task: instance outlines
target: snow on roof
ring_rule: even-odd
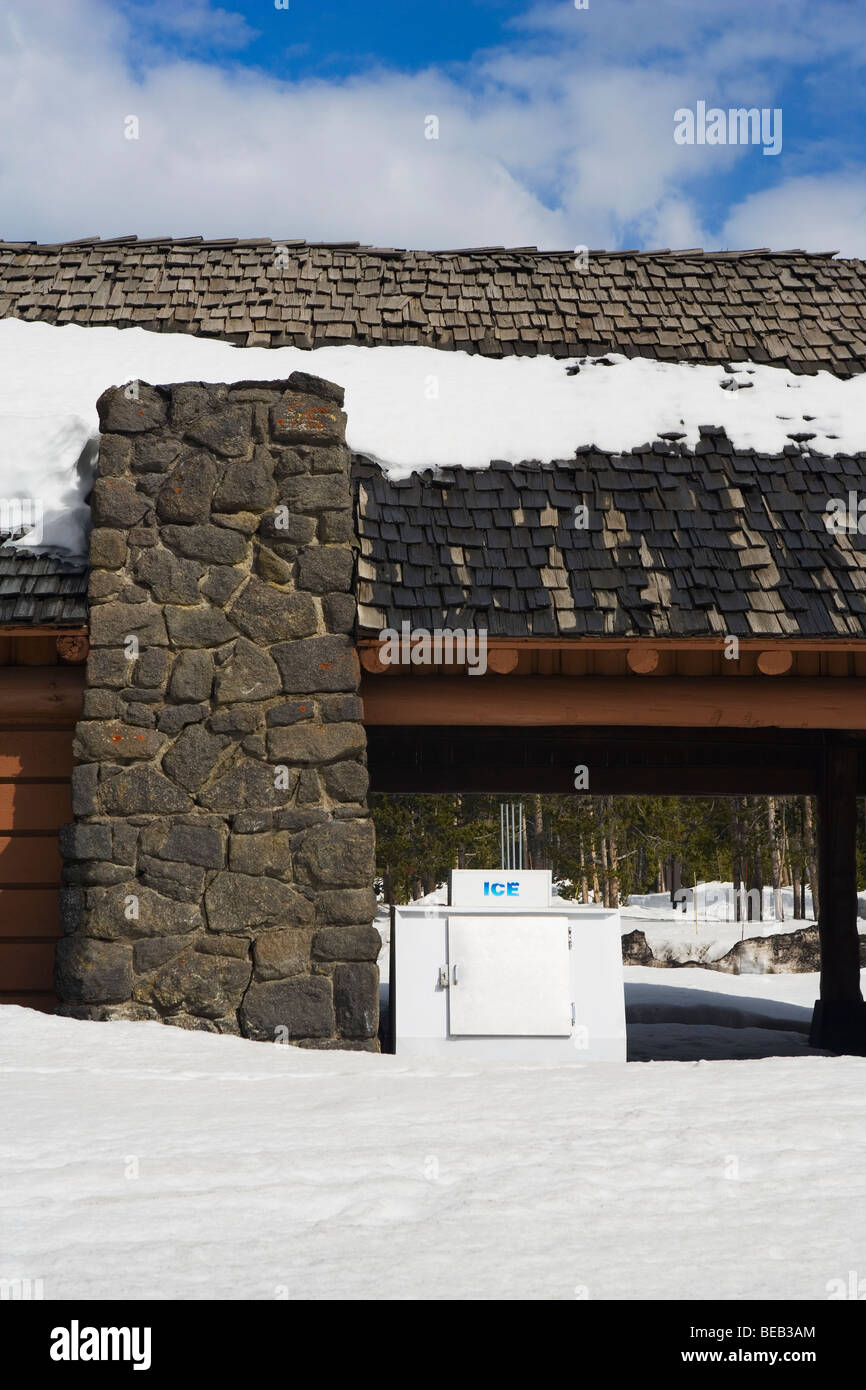
[[[354,452],[378,460],[392,477],[404,477],[421,468],[454,465],[481,469],[496,460],[512,463],[569,459],[581,445],[619,455],[665,434],[676,434],[688,447],[698,444],[700,425],[721,425],[736,448],[778,455],[793,437],[808,437],[812,451],[851,454],[866,445],[866,375],[842,379],[823,371],[808,377],[780,368],[748,363],[733,367],[667,363],[616,355],[570,362],[548,357],[496,359],[418,346],[241,348],[184,334],[158,334],[135,328],[63,326],[9,319],[0,321],[0,511],[12,499],[37,499],[43,520],[23,541],[34,549],[72,557],[85,553],[86,499],[92,482],[93,442],[98,436],[96,400],[107,387],[137,380],[158,384],[187,381],[282,380],[298,369],[338,383],[346,389],[347,441]]]

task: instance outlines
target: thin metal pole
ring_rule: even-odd
[[[525,823],[523,803],[500,803],[500,852],[501,868],[506,869],[524,868],[523,844]]]

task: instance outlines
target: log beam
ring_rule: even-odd
[[[656,648],[648,647],[631,647],[627,653],[627,663],[630,669],[637,674],[652,674],[659,666],[659,653]]]
[[[83,666],[18,666],[0,668],[0,727],[25,726],[72,727],[81,716],[81,712],[85,678]]]
[[[793,652],[789,649],[779,648],[763,650],[759,654],[757,660],[758,669],[765,675],[779,676],[787,673],[791,668],[793,661]]]
[[[478,792],[510,794],[544,792],[574,794],[574,768],[578,763],[589,768],[589,795],[819,794],[824,736],[806,731],[704,730],[672,729],[663,735],[642,729],[568,727],[552,728],[525,727],[499,728],[370,725],[367,729],[367,757],[373,793]]]
[[[860,679],[743,677],[733,681],[722,677],[637,679],[630,677],[555,678],[511,676],[506,680],[452,676],[428,676],[421,679],[396,674],[385,679],[366,677],[360,682],[366,725],[626,725],[647,727],[762,728],[864,730],[866,726],[866,681]]]

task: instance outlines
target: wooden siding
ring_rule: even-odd
[[[53,979],[55,944],[60,935],[58,893],[62,877],[58,838],[59,827],[71,820],[72,739],[84,682],[84,667],[57,665],[55,636],[0,638],[0,1004],[14,1004],[49,1011],[55,1006]]]

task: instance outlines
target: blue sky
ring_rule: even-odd
[[[86,235],[271,236],[425,247],[483,244],[608,247],[797,245],[866,256],[866,179],[864,175],[866,6],[852,0],[593,0],[581,11],[569,0],[372,0],[291,0],[287,10],[255,0],[6,0],[0,18],[0,117],[7,135],[0,150],[0,234],[7,239],[60,239]],[[767,157],[755,146],[678,146],[673,139],[674,111],[701,102],[720,107],[781,108],[783,151]],[[438,119],[438,139],[426,139],[426,117]],[[130,114],[137,120],[135,140],[125,135]]]
[[[245,63],[253,63],[280,77],[334,79],[358,72],[374,63],[416,72],[432,65],[469,62],[477,51],[510,41],[510,23],[529,8],[517,0],[409,0],[372,0],[291,0],[287,11],[260,0],[243,0],[221,8],[243,21],[213,40],[206,34],[186,46],[219,62],[233,47]],[[148,13],[147,0],[128,4],[129,12]]]

